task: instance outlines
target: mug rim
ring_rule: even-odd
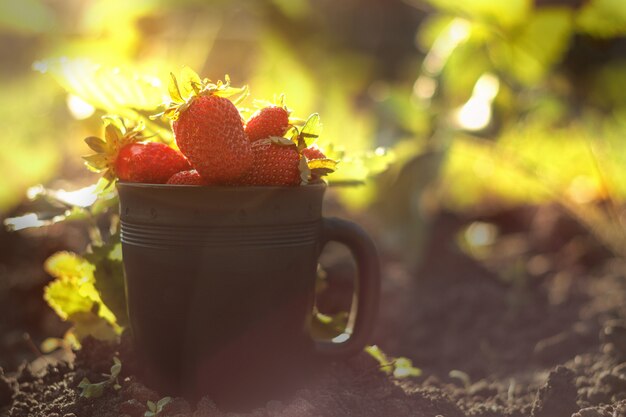
[[[329,187],[326,182],[313,183],[304,185],[290,186],[278,186],[246,185],[242,186],[218,185],[194,185],[172,184],[158,184],[124,181],[118,180],[115,185],[118,186],[128,187],[144,189],[191,189],[214,190],[234,190],[263,190],[267,191],[278,190],[303,189],[304,187],[318,189]]]

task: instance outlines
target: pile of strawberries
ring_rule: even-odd
[[[229,79],[215,83],[201,77],[186,67],[181,73],[180,81],[172,74],[169,86],[171,101],[164,112],[156,116],[169,118],[178,150],[164,143],[149,141],[141,134],[143,125],[128,129],[121,118],[105,117],[105,139],[90,136],[84,140],[96,153],[85,157],[88,167],[97,172],[104,172],[104,177],[110,181],[117,179],[124,181],[159,184],[237,186],[292,186],[318,181],[320,177],[334,171],[336,162],[328,158],[317,148],[307,146],[307,141],[317,137],[321,128],[318,114],[313,114],[299,127],[290,121],[290,113],[283,101],[276,105],[266,105],[244,121],[236,105],[248,95],[247,87],[239,88],[230,87]]]

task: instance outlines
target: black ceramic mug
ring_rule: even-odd
[[[206,393],[219,402],[237,405],[256,395],[262,397],[269,387],[300,373],[297,369],[319,357],[352,355],[363,348],[371,331],[378,308],[380,266],[374,244],[360,227],[344,220],[322,217],[322,201],[326,186],[322,184],[293,187],[212,187],[140,184],[119,182],[117,186],[120,198],[121,234],[129,315],[136,351],[142,359],[149,378],[163,391],[196,397]],[[349,325],[344,334],[333,341],[314,340],[310,334],[318,257],[328,241],[337,241],[348,247],[356,261],[358,274]]]

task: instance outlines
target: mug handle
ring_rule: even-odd
[[[317,352],[323,355],[344,357],[355,354],[364,348],[373,329],[378,310],[380,287],[380,264],[376,248],[372,240],[362,228],[354,223],[337,218],[323,218],[322,249],[329,241],[335,241],[343,244],[348,247],[356,262],[357,268],[357,277],[354,285],[355,289],[351,306],[351,310],[346,328],[342,334],[330,340],[315,340]]]

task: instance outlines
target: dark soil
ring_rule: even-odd
[[[378,364],[365,353],[344,362],[330,363],[319,368],[306,385],[282,400],[270,399],[262,406],[239,415],[218,409],[208,396],[193,404],[176,397],[158,416],[376,416],[441,416],[626,417],[626,261],[613,257],[554,206],[520,208],[481,218],[463,218],[443,213],[435,220],[423,264],[413,271],[391,253],[383,253],[383,294],[380,318],[373,342],[389,355],[409,357],[422,371],[421,377],[396,379],[380,371]],[[32,416],[61,417],[144,416],[147,401],[157,401],[168,393],[157,393],[144,385],[133,366],[136,362],[127,336],[119,344],[111,345],[88,339],[74,359],[64,363],[49,355],[0,374],[0,413],[13,417]],[[77,386],[85,376],[93,382],[104,380],[115,354],[122,359],[123,370],[118,391],[109,386],[101,398],[83,398]],[[475,220],[496,225],[499,233],[491,246],[462,251],[458,237]],[[343,290],[347,297],[351,272],[349,262],[338,261],[328,268],[329,283],[335,295]],[[342,297],[322,300],[323,310],[331,311],[340,307]]]

